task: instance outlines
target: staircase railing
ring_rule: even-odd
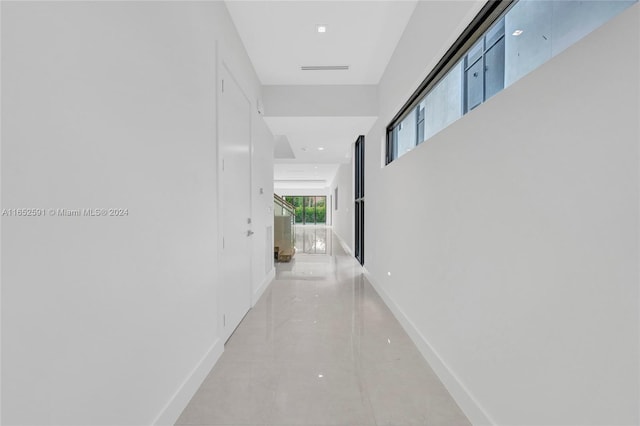
[[[277,260],[289,261],[295,253],[294,243],[295,241],[295,234],[294,230],[295,222],[295,207],[284,199],[276,194],[274,194],[274,254]]]
[[[275,214],[283,216],[288,214],[294,217],[295,215],[295,207],[284,199],[276,194],[274,194],[274,206],[281,209],[281,212],[276,210]]]

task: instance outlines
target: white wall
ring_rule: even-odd
[[[354,234],[353,230],[354,218],[354,213],[353,208],[354,204],[353,185],[354,174],[352,164],[341,164],[331,185],[330,190],[331,194],[335,194],[335,188],[338,187],[338,209],[332,209],[333,223],[333,231],[347,246],[353,253],[353,246]]]
[[[444,2],[438,1],[419,1],[381,79],[378,89],[378,99],[380,111],[380,122],[384,122],[385,126],[404,104],[427,75],[428,71],[432,69],[442,57],[461,33],[484,5],[484,1],[461,0]],[[432,35],[438,33],[438,38]]]
[[[221,59],[229,65],[251,99],[258,99],[260,85],[222,2],[74,2],[14,3],[2,2],[2,208],[128,208],[126,217],[2,217],[2,424],[129,424],[172,423],[223,350],[217,335],[217,258],[218,254],[216,148],[216,39],[219,43]],[[253,172],[252,184],[270,194],[272,173],[267,162]],[[255,122],[253,146],[258,155],[271,151],[271,136]],[[267,267],[255,260],[254,283],[263,281]],[[271,219],[265,215],[256,219],[265,234]],[[254,195],[255,212],[268,208]]]
[[[319,188],[311,188],[289,187],[285,187],[278,184],[275,189],[275,193],[281,196],[326,196],[330,195],[329,187]]]
[[[288,86],[276,85],[274,86],[264,86],[263,91],[264,97],[265,115],[271,117],[281,116],[286,117],[309,117],[342,116],[347,117],[376,116],[378,109],[378,89],[376,85],[320,85],[314,86],[298,85]]]
[[[474,423],[558,425],[639,424],[639,274],[638,270],[639,204],[639,51],[638,30],[640,6],[636,5],[387,167],[381,168],[385,126],[428,70],[408,52],[419,51],[424,40],[417,38],[432,2],[420,2],[380,85],[381,118],[367,137],[366,182],[366,266],[371,280],[406,327],[421,350]]]
[[[273,200],[274,187],[273,176],[274,171],[273,160],[274,138],[262,117],[257,115],[257,109],[254,108],[252,136],[252,219],[253,241],[252,264],[252,307],[256,303],[262,293],[275,275],[275,271],[273,259],[273,225],[274,221]]]

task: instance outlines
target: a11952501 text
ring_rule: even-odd
[[[1,212],[1,217],[122,217],[129,216],[129,208],[77,208],[73,209],[63,208],[3,208]]]

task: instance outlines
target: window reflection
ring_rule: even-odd
[[[296,253],[317,254],[331,254],[329,251],[330,243],[329,245],[328,240],[330,233],[325,226],[297,226],[295,230],[295,245]]]
[[[416,138],[417,132],[416,119],[417,115],[414,109],[397,127],[397,136],[395,140],[397,145],[396,150],[398,156],[400,156],[414,148],[416,144]]]
[[[568,47],[639,0],[565,0],[561,1],[545,0],[519,0],[504,12],[475,42],[462,56],[462,60],[452,67],[414,106],[410,106],[397,122],[388,127],[387,159],[388,163],[405,154],[461,117]]]

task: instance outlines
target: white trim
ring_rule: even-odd
[[[251,307],[253,308],[264,292],[273,280],[275,279],[276,271],[275,266],[265,277],[265,278],[259,287],[254,291],[252,296]]]
[[[333,235],[337,238],[340,244],[344,250],[347,254],[353,257],[355,257],[354,253],[353,252],[346,242],[334,231],[333,230]]]
[[[363,267],[365,277],[387,305],[433,370],[473,425],[494,425],[496,424],[473,396],[462,382],[439,355],[434,348],[402,310],[375,280],[367,269]]]
[[[207,352],[180,386],[164,408],[152,423],[154,425],[174,425],[177,420],[205,379],[224,351],[224,346],[221,340],[217,339]]]

